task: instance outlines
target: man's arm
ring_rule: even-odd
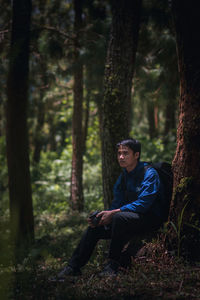
[[[122,203],[124,194],[124,190],[123,192],[119,187],[121,186],[122,175],[121,173],[117,180],[114,186],[114,198],[111,205],[110,209],[105,211],[100,212],[97,216],[101,216],[101,221],[100,219],[99,225],[107,225],[111,223],[113,215],[121,211],[119,207],[121,206],[120,204]]]
[[[104,211],[100,212],[97,216],[97,217],[101,216],[101,218],[99,224],[100,225],[107,225],[111,223],[112,218],[114,214],[117,214],[115,213],[122,211],[119,209],[113,209],[115,210]]]
[[[143,213],[147,212],[154,202],[158,194],[160,186],[160,183],[159,176],[155,169],[151,168],[148,168],[145,173],[144,178],[144,179],[141,184],[141,188],[138,194],[138,198],[137,200],[130,203],[121,207],[120,208],[121,211],[132,211],[138,213]]]

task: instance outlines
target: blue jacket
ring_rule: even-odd
[[[138,174],[141,174],[141,171],[147,163],[143,162],[139,162],[134,170],[128,173],[126,169],[123,169],[123,173],[119,177],[116,182],[114,186],[114,198],[110,208],[110,210],[120,208],[121,211],[127,211],[145,214],[147,212],[150,210],[156,215],[162,218],[163,214],[162,203],[161,199],[163,196],[163,189],[157,172],[154,168],[150,167],[145,171],[143,180],[138,182]],[[123,185],[125,184],[126,188],[124,190]],[[126,195],[126,194],[128,194],[128,200]],[[121,182],[124,180],[124,183]]]

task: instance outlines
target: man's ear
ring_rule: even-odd
[[[139,157],[139,152],[136,152],[135,154],[135,158],[138,159]]]

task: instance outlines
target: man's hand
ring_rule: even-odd
[[[89,218],[87,218],[88,224],[90,227],[95,228],[96,226],[92,224],[92,220]]]
[[[114,209],[116,210],[106,211],[101,211],[97,216],[97,217],[101,216],[100,222],[99,222],[98,226],[105,225],[107,225],[111,223],[112,217],[115,213],[120,212],[120,209]]]

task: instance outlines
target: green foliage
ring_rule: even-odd
[[[142,145],[141,158],[142,161],[150,161],[154,162],[161,161],[165,161],[171,163],[175,154],[176,146],[176,141],[173,135],[169,137],[170,141],[169,143],[165,144],[165,142],[160,138],[151,139],[147,136],[141,135],[141,133],[137,130],[133,130],[132,135],[134,137],[140,141]]]
[[[152,137],[161,137],[165,138],[166,132],[170,132],[171,135],[175,135],[175,124],[176,118],[174,113],[177,109],[179,91],[178,90],[179,82],[175,39],[172,33],[170,21],[169,8],[167,1],[144,1],[143,6],[143,21],[141,25],[139,42],[136,63],[136,70],[134,78],[134,94],[133,123],[134,127],[141,127],[143,134],[147,134]],[[153,131],[150,126],[157,121],[156,127]],[[149,105],[154,112],[149,115]],[[155,122],[155,114],[157,119]]]
[[[180,258],[181,248],[181,244],[182,240],[186,237],[183,235],[182,235],[183,219],[183,217],[186,207],[187,206],[189,202],[186,202],[179,215],[178,214],[177,227],[171,220],[170,223],[172,227],[175,231],[177,238],[177,254],[178,258]]]
[[[54,152],[42,152],[40,163],[31,167],[34,211],[35,215],[41,214],[45,212],[52,213],[56,213],[69,210],[70,189],[71,171],[71,161],[72,149],[70,144],[60,155]],[[85,211],[88,212],[97,209],[103,209],[102,188],[101,158],[100,143],[98,136],[98,127],[94,122],[93,127],[89,127],[89,136],[87,142],[87,152],[84,158],[84,163],[83,182],[85,205]],[[132,136],[138,138],[142,143],[142,153],[141,160],[153,162],[163,160],[171,162],[173,158],[176,144],[173,140],[165,146],[161,139],[151,140],[147,137],[132,133]],[[5,215],[5,211],[8,216],[8,190],[7,169],[5,155],[5,150],[0,156],[0,158],[2,167],[0,172],[1,188],[1,203],[1,213]],[[5,139],[1,139],[2,149],[5,147]]]
[[[101,163],[99,162],[95,165],[91,165],[87,162],[85,162],[84,165],[83,187],[84,189],[85,209],[85,211],[92,211],[98,209],[103,209],[103,201],[102,194],[103,196],[102,186],[101,167]]]
[[[99,121],[98,116],[96,113],[94,116],[90,117],[90,122],[89,122],[87,139],[86,143],[86,147],[85,160],[84,158],[85,163],[89,163],[91,165],[95,165],[99,163],[101,159],[101,146],[99,128]],[[91,113],[92,113],[96,111],[96,104],[92,102],[90,104],[90,109]]]
[[[60,158],[56,152],[42,152],[40,163],[32,167],[32,183],[34,211],[35,215],[37,215],[45,212],[58,214],[63,211],[68,211],[70,206],[70,193],[71,171],[71,160],[72,150],[70,145],[68,148],[61,153]],[[85,204],[85,211],[89,212],[89,211],[103,208],[101,175],[101,165],[100,161],[99,150],[91,147],[91,151],[86,155],[84,163],[83,184]],[[95,164],[91,163],[89,159],[93,161],[96,160]],[[93,145],[92,139],[89,144]]]
[[[33,192],[33,201],[35,213],[41,213],[48,210],[51,214],[51,212],[57,213],[58,211],[65,210],[69,207],[69,197],[70,175],[71,170],[69,162],[71,162],[71,155],[66,151],[59,159],[58,155],[54,152],[42,153],[40,164],[33,167],[32,174],[33,174],[32,178],[33,182],[32,186]]]

